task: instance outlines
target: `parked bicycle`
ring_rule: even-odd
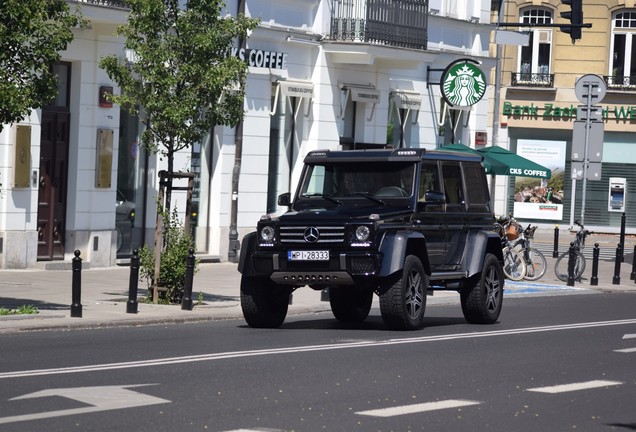
[[[526,265],[526,272],[524,276],[524,280],[534,281],[538,280],[544,276],[547,270],[547,260],[541,251],[531,246],[531,242],[534,236],[537,226],[532,226],[529,224],[527,228],[523,230],[516,240],[512,241],[512,246],[516,248],[516,247],[520,246],[519,251]],[[511,222],[515,221],[511,218]]]
[[[505,231],[511,229],[500,223],[495,223],[494,230],[500,235],[502,248],[503,260],[503,268],[505,276],[509,279],[514,281],[518,281],[523,279],[526,273],[526,265],[521,253],[514,249],[511,239],[513,237],[516,239],[512,233],[508,233]]]
[[[581,251],[585,246],[585,240],[587,236],[593,234],[593,232],[586,230],[582,224],[578,221],[573,222],[579,226],[579,230],[576,234],[575,241],[573,242],[573,246],[575,255],[574,270],[573,276],[575,280],[580,282],[583,273],[586,267],[586,259]],[[555,273],[558,279],[567,283],[568,278],[569,248],[568,250],[560,254],[555,264]]]

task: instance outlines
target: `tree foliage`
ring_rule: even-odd
[[[247,72],[247,65],[230,53],[238,38],[246,38],[248,31],[256,27],[257,21],[243,16],[233,17],[221,16],[223,4],[220,0],[188,0],[182,8],[183,0],[128,0],[131,10],[128,23],[118,28],[117,34],[125,38],[125,48],[134,54],[132,60],[124,65],[116,54],[103,58],[99,64],[121,89],[121,94],[111,96],[113,101],[141,119],[145,126],[141,143],[149,150],[162,152],[168,159],[168,172],[172,172],[172,161],[174,153],[202,140],[215,125],[235,126],[243,115],[244,84]]]
[[[57,83],[55,74],[51,71],[51,65],[60,60],[60,54],[73,39],[72,29],[83,21],[78,10],[71,10],[69,3],[63,0],[0,0],[0,7],[0,86],[0,132],[5,124],[11,124],[22,120],[37,108],[56,97],[57,93]]]

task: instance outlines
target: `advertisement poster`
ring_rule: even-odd
[[[547,180],[525,177],[515,177],[514,213],[514,218],[561,221],[563,217],[563,198],[565,163],[566,141],[551,141],[519,139],[517,143],[517,154],[543,166],[551,171],[551,177]]]

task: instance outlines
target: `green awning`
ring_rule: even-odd
[[[488,158],[482,153],[474,149],[463,144],[457,143],[452,143],[439,148],[438,150],[449,151],[454,151],[468,153],[483,157],[482,158],[482,164],[487,174],[491,174],[493,175],[506,170],[506,166],[495,160],[492,160]]]
[[[498,146],[490,146],[476,151],[484,156],[484,161],[489,161],[497,164],[492,166],[492,170],[491,174],[540,178],[548,180],[551,176],[551,170],[541,165]]]

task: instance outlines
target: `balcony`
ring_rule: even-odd
[[[607,90],[630,91],[636,91],[636,76],[602,76],[607,85]]]
[[[71,0],[71,2],[76,3],[83,3],[91,5],[108,7],[112,7],[126,9],[130,9],[126,1],[122,0]]]
[[[554,74],[544,73],[511,72],[511,87],[526,87],[549,88],[554,88]]]
[[[334,0],[331,15],[330,39],[334,41],[347,42],[361,42],[386,46],[423,50],[427,50],[427,34],[428,0]]]

